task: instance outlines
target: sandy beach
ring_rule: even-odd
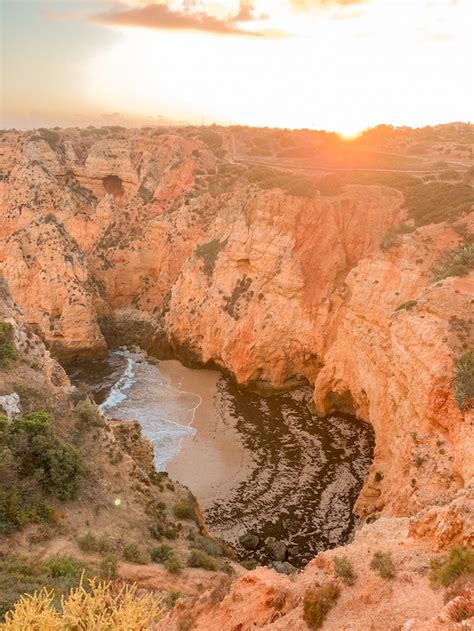
[[[241,483],[247,479],[251,468],[252,458],[250,453],[244,446],[235,427],[235,420],[229,411],[217,405],[218,391],[217,385],[220,373],[210,370],[193,370],[185,367],[176,360],[160,361],[159,367],[162,374],[174,387],[197,394],[202,398],[202,402],[195,411],[195,417],[192,423],[195,434],[182,437],[180,452],[165,466],[171,478],[176,479],[190,488],[204,510],[214,502],[220,500],[225,501],[227,495]]]

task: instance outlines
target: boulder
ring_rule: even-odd
[[[246,533],[239,538],[240,543],[245,549],[250,550],[254,550],[260,545],[260,540],[258,536],[250,534],[251,533]]]

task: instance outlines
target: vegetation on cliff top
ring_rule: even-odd
[[[453,276],[466,276],[474,267],[474,241],[466,239],[458,246],[444,253],[437,264],[433,269],[433,278],[438,281]]]
[[[89,571],[85,565],[72,557],[50,557],[40,561],[35,561],[19,556],[10,556],[0,560],[0,622],[7,612],[11,610],[23,594],[27,593],[31,594],[46,587],[54,595],[53,602],[55,606],[59,606],[61,594],[65,594],[72,588],[78,586],[83,573]],[[16,629],[32,628],[20,626]]]

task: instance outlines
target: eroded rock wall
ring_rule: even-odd
[[[383,237],[407,217],[401,192],[381,186],[347,186],[337,195],[296,196],[225,178],[242,167],[221,158],[199,139],[176,134],[121,130],[116,137],[96,138],[70,129],[53,136],[15,133],[2,149],[3,168],[0,260],[5,275],[28,320],[58,357],[96,356],[106,350],[104,335],[118,344],[117,335],[143,341],[155,353],[170,353],[170,347],[196,361],[211,361],[232,373],[241,384],[262,390],[288,388],[307,380],[315,386],[314,403],[320,415],[342,408],[372,423],[377,434],[375,461],[357,505],[358,513],[412,514],[436,501],[445,502],[472,477],[472,411],[461,413],[453,398],[453,371],[457,357],[473,346],[473,308],[474,282],[472,274],[434,282],[431,269],[443,252],[460,244],[465,233],[473,232],[473,212],[450,224],[443,222],[405,230],[389,248]]]

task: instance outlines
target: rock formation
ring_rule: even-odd
[[[449,250],[472,247],[473,232],[472,191],[465,183],[449,190],[463,196],[463,204],[455,204],[433,220],[423,219],[408,186],[427,187],[409,174],[399,185],[387,186],[360,179],[328,194],[316,177],[311,194],[291,192],[302,176],[296,167],[290,178],[272,170],[269,185],[258,180],[264,166],[244,162],[233,152],[232,131],[220,130],[227,156],[194,128],[178,130],[65,131],[3,134],[1,164],[3,169],[0,256],[2,270],[25,317],[54,355],[64,361],[101,355],[109,343],[138,343],[161,357],[173,353],[187,362],[212,363],[231,373],[241,385],[264,392],[290,388],[303,382],[313,384],[315,411],[322,416],[334,410],[348,411],[372,424],[376,434],[375,459],[355,509],[362,518],[414,516],[406,549],[417,546],[414,537],[422,537],[441,547],[470,540],[473,534],[465,512],[460,520],[457,495],[473,478],[474,412],[469,401],[464,405],[455,400],[454,375],[459,358],[474,345],[473,309],[474,279],[472,271],[434,276],[433,271]],[[270,584],[285,580],[261,570],[240,580],[219,606],[220,629],[234,621],[229,597],[236,602],[252,591],[273,593]],[[273,628],[297,627],[298,609],[288,617],[284,613],[300,587],[285,584],[281,608],[263,607],[259,624],[274,622]],[[305,585],[319,556],[298,581]],[[235,131],[238,147],[248,143],[245,134]],[[378,535],[385,538],[383,524],[398,523],[379,519]],[[200,628],[212,629],[204,612]],[[466,497],[462,505],[472,512],[472,502]],[[420,614],[415,606],[409,615],[415,620]],[[329,628],[342,628],[338,617]],[[370,595],[357,596],[367,605]],[[440,526],[453,518],[455,525]]]

